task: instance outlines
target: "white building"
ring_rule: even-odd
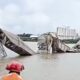
[[[77,39],[78,37],[78,32],[77,34],[75,29],[71,29],[68,27],[58,27],[57,30],[57,34],[59,39]]]

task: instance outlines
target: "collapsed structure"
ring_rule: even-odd
[[[38,49],[39,54],[41,52],[47,53],[45,52],[49,53],[60,52],[67,52],[71,51],[71,48],[64,43],[59,39],[58,38],[56,33],[50,32],[49,33],[45,33],[39,36],[38,41],[38,47],[39,51]]]
[[[18,36],[9,32],[5,30],[0,29],[0,41],[1,45],[3,45],[9,49],[17,53],[22,56],[35,54],[36,53],[25,44],[24,43]],[[3,50],[3,49],[4,48],[0,49]],[[4,55],[4,54],[3,53],[3,55]]]

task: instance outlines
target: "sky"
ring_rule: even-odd
[[[76,29],[76,30],[80,35],[80,29],[79,31],[80,27],[80,0],[0,0],[0,28],[4,29],[13,33],[19,34],[20,33],[29,33],[38,34],[48,32],[56,32],[56,28],[59,27],[71,26],[70,27],[70,28],[75,29]]]

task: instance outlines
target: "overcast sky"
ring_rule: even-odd
[[[35,33],[33,34],[48,32],[53,32],[57,30],[55,29],[59,26],[65,25],[66,26],[71,26],[71,28],[76,29],[79,33],[80,25],[80,0],[0,0],[0,27],[14,33]]]

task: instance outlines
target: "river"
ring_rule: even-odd
[[[6,58],[0,60],[0,76],[1,76],[8,73],[9,72],[5,70],[5,68],[6,64],[14,60],[16,60],[24,64],[25,68],[25,69],[21,74],[21,75],[23,78],[23,80],[80,80],[80,68],[79,70],[80,66],[80,54],[78,53],[64,53],[58,54],[60,53],[56,54],[38,54],[31,56],[21,57],[12,51],[8,50],[10,49],[5,48],[8,55]],[[37,50],[37,44],[36,42],[32,43],[34,42],[26,42],[26,44],[32,48],[36,53]]]

